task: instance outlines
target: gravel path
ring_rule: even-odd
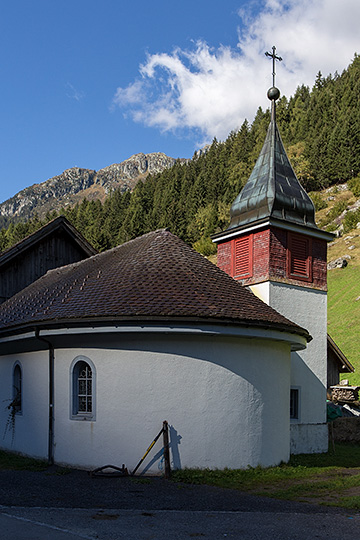
[[[132,510],[136,509],[161,510],[224,511],[239,511],[254,512],[261,511],[276,512],[330,513],[342,512],[338,509],[253,496],[239,491],[206,486],[200,486],[177,483],[159,478],[91,478],[86,471],[70,470],[64,474],[58,474],[56,468],[51,468],[41,472],[17,471],[0,471],[0,505],[7,506],[61,508],[92,508]]]

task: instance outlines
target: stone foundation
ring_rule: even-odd
[[[360,417],[346,417],[335,419],[333,422],[329,423],[329,441],[334,440],[334,442],[360,443]]]

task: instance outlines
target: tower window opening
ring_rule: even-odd
[[[288,259],[287,263],[288,271],[288,276],[291,277],[302,280],[311,281],[312,277],[311,267],[312,263],[311,252],[311,239],[298,234],[289,233],[288,240]]]
[[[233,276],[238,279],[251,277],[253,273],[253,235],[249,235],[235,240],[234,242],[233,257]]]

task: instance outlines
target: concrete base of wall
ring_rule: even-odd
[[[328,427],[326,423],[322,424],[291,424],[290,429],[290,454],[300,454],[304,453],[308,454],[315,453],[322,453],[328,451]]]

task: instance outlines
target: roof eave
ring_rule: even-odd
[[[300,337],[309,342],[313,339],[308,331],[302,327],[276,323],[269,321],[260,321],[248,319],[238,319],[214,317],[185,316],[145,316],[122,317],[87,317],[59,319],[50,321],[45,320],[4,328],[0,330],[0,343],[3,338],[13,337],[36,330],[47,330],[45,331],[57,330],[62,331],[69,328],[78,329],[87,327],[93,329],[99,329],[111,326],[115,328],[121,326],[122,328],[143,325],[148,326],[160,324],[170,327],[173,325],[205,325],[209,326],[214,325],[225,328],[235,327],[239,328],[269,330],[292,334]]]
[[[222,242],[237,237],[239,233],[246,234],[268,227],[275,227],[299,233],[305,234],[312,237],[325,240],[330,243],[334,238],[334,234],[306,224],[302,225],[279,219],[266,217],[265,218],[230,229],[217,233],[211,236],[212,242],[217,243]]]
[[[344,367],[343,368],[340,372],[345,373],[351,373],[355,372],[355,369],[353,365],[352,365],[344,354],[334,341],[328,333],[327,335],[327,344],[328,348],[332,350],[338,360],[339,365]]]

